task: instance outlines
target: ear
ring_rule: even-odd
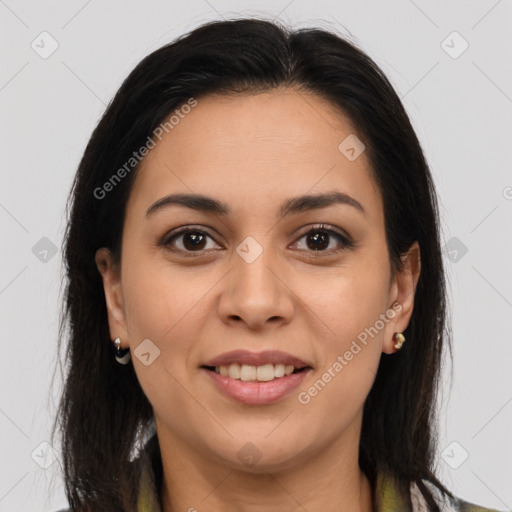
[[[124,310],[122,291],[120,275],[120,270],[113,262],[112,253],[104,247],[97,250],[95,256],[95,261],[98,269],[102,277],[106,302],[107,306],[108,320],[111,340],[115,340],[119,336],[126,346],[128,339]],[[122,348],[126,348],[122,343]]]
[[[389,301],[389,309],[395,312],[394,317],[387,323],[384,331],[383,352],[387,354],[392,354],[398,350],[394,347],[395,342],[393,336],[395,332],[402,333],[408,327],[413,310],[415,293],[421,269],[421,260],[419,244],[416,240],[411,246],[405,255],[402,256],[403,268],[393,279],[390,290]],[[390,317],[389,312],[386,316]]]

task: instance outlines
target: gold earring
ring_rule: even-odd
[[[405,339],[404,335],[401,333],[395,333],[393,336],[393,340],[396,342],[394,346],[397,350],[401,349],[403,342],[404,344]]]

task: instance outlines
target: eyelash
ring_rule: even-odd
[[[329,226],[324,224],[320,224],[313,227],[300,235],[297,241],[308,235],[313,234],[321,233],[336,237],[341,242],[342,246],[334,250],[319,250],[321,251],[306,250],[306,252],[310,252],[312,257],[318,257],[324,255],[331,255],[336,254],[344,250],[355,247],[355,243],[342,233],[332,226]],[[190,251],[179,249],[174,249],[170,248],[171,242],[180,236],[190,233],[206,235],[212,239],[214,238],[204,230],[190,226],[185,228],[180,229],[176,232],[172,233],[172,235],[166,234],[158,244],[173,252],[180,252],[186,255],[186,257],[197,257],[202,256],[205,250],[194,251]]]

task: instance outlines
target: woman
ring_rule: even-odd
[[[61,333],[69,326],[68,371],[55,429],[61,429],[66,493],[72,510],[188,511],[396,511],[489,511],[454,497],[435,476],[433,466],[437,448],[435,407],[442,357],[450,342],[446,313],[446,295],[435,187],[419,143],[397,94],[374,62],[353,44],[322,30],[291,31],[267,20],[244,19],[209,23],[146,57],[125,80],[91,137],[73,184],[65,247],[67,283]]]

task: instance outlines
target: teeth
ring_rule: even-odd
[[[260,369],[253,366],[245,364],[241,366],[240,371],[240,380],[245,381],[247,381],[256,380],[257,374],[257,370]]]
[[[228,376],[231,378],[236,379],[240,379],[240,373],[241,373],[240,369],[240,365],[236,364],[233,364],[228,367]]]
[[[272,364],[266,364],[268,365],[259,366],[257,367],[256,376],[256,380],[261,381],[270,381],[274,379],[275,378],[275,374],[274,365]]]
[[[233,379],[245,381],[260,381],[264,382],[292,374],[294,370],[294,366],[281,364],[268,364],[260,366],[247,365],[245,364],[241,365],[234,363],[228,366],[220,366],[215,368],[215,372],[223,376],[227,376]]]

